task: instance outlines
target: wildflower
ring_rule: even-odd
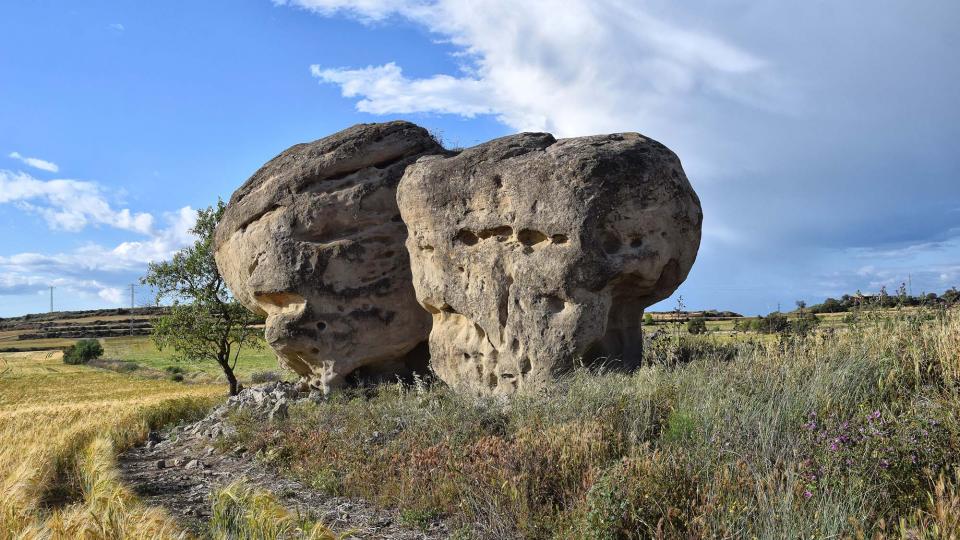
[[[803,494],[804,498],[808,499],[812,497],[812,492],[808,490],[805,490]]]

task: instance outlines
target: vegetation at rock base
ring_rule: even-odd
[[[168,300],[173,302],[168,313],[159,317],[154,325],[152,336],[158,348],[172,347],[180,360],[189,361],[207,359],[217,361],[228,381],[231,395],[236,395],[239,390],[239,383],[235,373],[240,351],[244,347],[262,347],[255,324],[260,320],[233,298],[220,273],[214,258],[213,238],[215,229],[226,208],[222,201],[218,201],[217,206],[199,210],[197,220],[191,231],[197,238],[194,244],[176,253],[171,261],[150,264],[148,273],[141,281],[157,290],[157,301]]]
[[[401,508],[405,515],[444,515],[478,537],[582,538],[717,537],[797,538],[852,537],[942,538],[959,533],[960,498],[960,313],[946,309],[863,315],[849,329],[817,328],[806,334],[784,334],[774,340],[716,341],[679,362],[679,353],[668,347],[649,347],[649,365],[632,374],[576,372],[544,392],[522,394],[511,402],[466,398],[440,386],[385,386],[338,395],[326,402],[297,404],[286,419],[262,424],[238,412],[233,421],[240,433],[224,445],[242,444],[279,469],[332,494],[362,497]],[[689,336],[706,344],[710,336]]]

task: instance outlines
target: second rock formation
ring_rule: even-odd
[[[524,133],[483,143],[451,157],[427,155],[408,167],[398,188],[398,203],[409,232],[407,242],[417,299],[434,317],[430,340],[431,365],[438,376],[452,386],[479,394],[509,395],[525,387],[539,385],[582,362],[604,361],[631,369],[640,363],[642,351],[641,321],[644,308],[669,296],[687,276],[699,247],[702,218],[700,203],[673,151],[635,132],[558,140],[546,133]]]

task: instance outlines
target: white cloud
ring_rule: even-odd
[[[113,305],[122,305],[124,298],[124,291],[115,287],[104,287],[97,294],[100,298]]]
[[[125,30],[125,26],[123,24],[119,23],[113,23],[109,25],[109,28],[116,31],[121,32]]]
[[[13,203],[24,210],[41,215],[51,228],[76,232],[91,224],[103,225],[150,235],[153,225],[153,216],[148,213],[133,213],[128,209],[115,210],[110,204],[99,186],[92,182],[65,179],[39,180],[25,173],[0,170],[0,204]]]
[[[585,0],[565,2],[562,9],[547,0],[529,2],[445,0],[403,2],[322,0],[294,0],[277,3],[295,5],[326,15],[342,12],[367,21],[379,21],[395,14],[421,24],[458,48],[466,63],[463,76],[438,75],[411,79],[403,76],[401,67],[393,63],[357,68],[312,65],[311,73],[324,83],[339,84],[345,97],[358,98],[357,109],[374,114],[427,112],[460,114],[469,117],[479,114],[495,114],[503,123],[518,130],[546,130],[562,136],[641,129],[655,137],[671,136],[691,97],[705,95],[767,107],[774,97],[765,94],[759,80],[768,70],[765,60],[707,32],[682,28],[650,14],[642,4],[610,0]]]
[[[178,211],[165,215],[166,227],[153,232],[146,240],[122,242],[112,247],[91,243],[69,252],[47,254],[26,252],[0,257],[0,296],[29,294],[36,291],[43,292],[50,286],[54,286],[64,294],[102,300],[113,305],[123,305],[127,299],[125,285],[135,281],[143,274],[148,263],[169,259],[177,251],[194,241],[194,236],[189,232],[196,220],[196,212],[192,208],[184,207]]]
[[[47,254],[29,252],[0,257],[0,276],[5,272],[15,275],[39,275],[60,276],[73,273],[138,271],[143,269],[147,263],[169,259],[175,252],[192,242],[194,238],[190,231],[196,221],[196,211],[189,207],[184,207],[178,211],[166,215],[167,227],[154,232],[146,240],[122,242],[113,247],[93,243],[87,244],[67,253]]]
[[[31,167],[45,171],[55,173],[59,171],[59,166],[52,162],[37,158],[31,157],[25,157],[15,151],[9,154],[8,157],[18,160]]]

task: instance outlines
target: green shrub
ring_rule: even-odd
[[[689,333],[694,335],[703,334],[707,332],[707,328],[705,319],[701,317],[697,317],[692,319],[687,322],[686,328]]]
[[[98,340],[94,339],[81,339],[75,344],[64,349],[63,359],[64,363],[74,365],[85,364],[92,360],[99,358],[104,352],[102,347]]]
[[[632,458],[626,458],[610,469],[593,485],[587,496],[583,537],[602,540],[632,539],[666,537],[684,537],[688,527],[690,507],[697,499],[697,484],[692,475],[692,469],[682,454],[651,452]]]
[[[755,320],[753,322],[754,329],[763,333],[780,333],[789,330],[790,326],[789,322],[786,316],[779,312],[774,312],[764,317],[759,317]]]

